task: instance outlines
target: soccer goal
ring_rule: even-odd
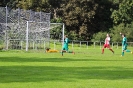
[[[62,23],[50,23],[50,13],[46,13],[39,11],[41,12],[37,12],[30,10],[24,10],[19,8],[17,9],[13,9],[6,7],[0,7],[0,36],[1,40],[0,43],[3,48],[4,49],[8,50],[9,49],[20,49],[28,51],[28,49],[45,49],[45,47],[49,47],[50,45],[49,43],[52,41],[61,41],[61,44],[64,40],[64,24]]]
[[[64,23],[55,23],[43,22],[27,21],[26,36],[26,51],[28,51],[30,49],[45,49],[46,47],[50,47],[50,42],[55,41],[60,41],[62,43],[64,40]]]

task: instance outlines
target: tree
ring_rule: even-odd
[[[105,41],[105,38],[107,34],[107,32],[99,32],[95,34],[94,33],[92,41],[96,42],[94,41],[103,42]]]
[[[10,3],[10,0],[1,0],[0,2],[0,6],[5,7],[6,6],[9,1]]]
[[[132,27],[133,23],[133,1],[131,0],[126,1],[128,0],[121,0],[120,5],[119,3],[118,8],[113,10],[111,17],[113,19],[114,25],[113,29],[111,29],[111,33],[113,36],[113,41],[115,41],[116,42],[122,40],[120,38],[122,37],[118,34],[121,32],[125,34],[126,34],[126,35],[128,39],[128,41],[132,41],[133,37],[132,35],[133,31],[133,25]]]
[[[69,34],[75,34],[72,36],[78,36],[77,40],[78,39],[85,40],[91,40],[92,37],[94,33],[96,33],[100,31],[108,31],[111,26],[112,28],[112,21],[110,17],[111,15],[110,7],[112,6],[112,2],[111,2],[107,0],[68,0],[68,2],[65,6],[64,4],[63,14],[64,12],[63,17],[64,20],[62,21],[66,24],[66,28]]]
[[[119,25],[120,23],[124,23],[125,25],[131,23],[133,20],[133,1],[131,0],[126,1],[128,0],[126,0],[124,0],[119,4],[119,8],[114,10],[113,11],[111,17],[112,18],[115,25]]]
[[[66,29],[67,27],[68,31],[70,31],[69,33],[73,31],[75,31],[75,34],[78,34],[79,38],[83,38],[85,39],[89,33],[89,31],[87,34],[88,26],[87,24],[89,23],[90,19],[94,17],[95,13],[93,10],[93,9],[97,7],[95,5],[93,6],[92,2],[85,0],[69,0],[69,2],[63,7],[65,7],[64,10],[63,15],[64,15],[63,17],[65,18],[63,18],[66,25]]]
[[[121,37],[120,32],[124,33],[128,39],[128,42],[132,42],[133,38],[133,22],[130,23],[132,24],[127,24],[126,27],[124,23],[122,23],[113,27],[111,30],[112,41],[115,42],[121,42],[122,38]]]

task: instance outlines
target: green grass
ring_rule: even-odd
[[[115,54],[112,54],[109,50],[105,49],[105,53],[102,55],[100,49],[75,49],[75,55],[69,53],[65,53],[62,57],[60,53],[47,53],[36,51],[32,52],[18,51],[1,51],[0,54],[0,88],[132,88],[133,86],[133,54],[129,53],[125,53],[125,57],[120,57],[121,51],[121,49],[115,49]]]

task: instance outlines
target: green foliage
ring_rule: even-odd
[[[126,25],[123,23],[119,24],[118,26],[114,26],[113,30],[112,28],[111,31],[112,41],[117,42],[121,42],[122,38],[121,37],[120,32],[125,34],[128,40],[128,42],[132,42],[133,36],[133,22],[130,24],[126,24]]]
[[[1,0],[0,2],[0,6],[2,6],[2,7],[7,5],[8,1],[9,2],[14,0]]]
[[[62,18],[58,17],[60,18],[56,18],[55,20],[55,18],[51,19],[51,23],[62,23]]]
[[[112,18],[114,23],[118,25],[118,24],[123,23],[125,24],[130,23],[133,21],[132,18],[133,20],[133,9],[132,11],[133,7],[133,1],[132,0],[128,0],[127,2],[127,0],[123,0],[119,5],[119,6],[118,10],[114,10],[112,13],[111,19]]]
[[[95,34],[94,33],[92,40],[93,41],[104,41],[106,37],[107,32],[99,32]]]
[[[50,31],[50,34],[52,39],[60,39],[61,41],[62,37],[62,25],[59,26],[54,28],[53,27]]]
[[[66,5],[62,6],[66,8],[63,9],[64,17],[63,15],[64,19],[63,17],[64,20],[63,21],[65,22],[67,31],[72,33],[70,33],[71,35],[69,36],[73,36],[72,38],[77,35],[75,34],[79,35],[76,37],[80,38],[81,38],[83,34],[84,36],[86,32],[87,34],[87,29],[86,31],[87,25],[83,23],[86,22],[87,24],[87,19],[90,19],[88,18],[92,16],[91,15],[88,10],[89,8],[87,7],[90,7],[85,4],[87,4],[87,0],[86,2],[83,0],[84,1],[76,0],[69,0],[69,1]]]
[[[104,0],[99,1],[97,0],[69,0],[69,1],[64,7],[63,12],[64,10],[63,21],[65,22],[67,31],[73,30],[77,35],[78,33],[78,39],[81,40],[91,40],[92,37],[94,33],[96,33],[102,30],[103,31],[109,31],[107,30],[111,27],[112,23],[111,21],[113,21],[109,18],[111,14],[110,12],[110,8],[112,4],[111,2]]]
[[[124,23],[118,24],[120,25],[114,26],[114,27],[110,29],[110,34],[109,32],[111,39],[111,41],[114,42],[121,42],[122,40],[122,36],[121,38],[120,32],[125,34],[128,40],[128,42],[132,42],[133,36],[133,21],[131,24],[127,24],[125,25]],[[92,40],[93,41],[104,41],[104,40],[106,36],[107,32],[99,32],[95,34],[94,33]]]

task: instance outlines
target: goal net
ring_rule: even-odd
[[[62,44],[62,42],[64,38],[63,39],[64,33],[64,24],[62,23],[55,23],[43,22],[27,21],[26,37],[26,51],[28,51],[30,49],[45,49],[46,47],[50,47],[48,48],[52,47],[50,45],[50,43],[53,43],[53,45],[55,41],[61,42],[59,43]]]

